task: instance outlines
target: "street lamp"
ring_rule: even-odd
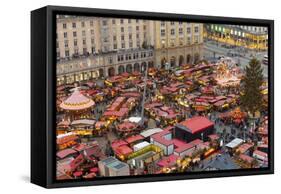
[[[246,140],[246,133],[245,135],[247,128],[246,124],[244,127],[243,134],[244,143]]]
[[[145,68],[145,73],[144,82],[144,86],[143,97],[142,102],[141,117],[141,125],[145,124],[144,123],[144,107],[146,95],[146,91],[147,81],[147,74],[148,68]]]

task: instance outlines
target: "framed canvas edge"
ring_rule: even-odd
[[[253,19],[211,16],[206,16],[182,14],[161,13],[133,11],[117,10],[89,8],[64,7],[60,6],[47,6],[47,36],[46,71],[47,81],[46,85],[47,93],[46,111],[47,116],[46,120],[47,125],[45,129],[46,131],[46,156],[47,160],[46,173],[46,188],[57,188],[62,187],[85,186],[102,185],[115,184],[140,183],[147,182],[180,180],[206,178],[213,178],[237,176],[259,175],[266,174],[274,174],[274,20]],[[198,172],[190,174],[182,174],[154,176],[141,176],[119,177],[109,177],[102,179],[93,180],[69,181],[60,182],[55,180],[55,145],[55,137],[53,132],[55,124],[54,117],[56,113],[54,108],[55,86],[56,75],[55,70],[56,59],[55,58],[55,46],[54,42],[55,34],[55,17],[57,13],[68,13],[68,12],[73,14],[96,15],[112,15],[112,17],[137,17],[159,19],[166,19],[177,20],[185,18],[197,22],[204,20],[205,23],[211,22],[220,23],[230,23],[259,25],[268,26],[269,42],[269,78],[269,127],[269,167],[264,169],[237,170],[223,171],[216,171],[208,173],[202,172]]]

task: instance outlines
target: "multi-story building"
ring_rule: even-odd
[[[139,71],[143,71],[146,65],[153,66],[153,52],[152,47],[154,42],[153,29],[152,31],[153,24],[151,21],[135,19],[113,18],[88,17],[58,16],[57,21],[57,64],[58,84],[67,83],[72,83],[76,81],[86,80],[91,78],[111,76],[125,72]]]
[[[195,23],[180,22],[170,21],[154,21],[155,35],[155,60],[157,65],[161,65],[162,68],[167,63],[171,65],[171,66],[175,66],[187,63],[196,63],[202,58],[203,48],[203,24]]]
[[[198,61],[202,55],[203,29],[203,25],[190,23],[178,22],[167,22],[147,20],[118,18],[85,17],[63,16],[58,16],[57,21],[57,77],[58,85],[65,83],[71,83],[78,81],[87,80],[93,78],[111,76],[125,72],[142,71],[148,66],[160,68],[169,63],[173,66],[179,65],[185,63],[192,63]]]
[[[258,50],[267,50],[268,44],[268,31],[267,27],[259,26],[246,26],[234,25],[212,24],[209,24],[205,25],[205,30],[204,37],[210,39],[216,40],[216,41],[225,43],[237,46],[242,46],[246,48]]]
[[[89,17],[60,16],[59,16],[57,17],[57,59],[66,58],[74,58],[80,55],[111,52],[112,51],[125,50],[146,47],[153,45],[154,42],[151,29],[152,25],[152,21],[135,19],[123,19],[111,18]]]
[[[88,56],[76,58],[69,60],[61,60],[57,62],[57,79],[58,85],[65,83],[72,83],[78,81],[88,80],[92,78],[105,77],[111,76],[119,74],[126,72],[130,73],[134,71],[143,71],[148,64],[148,67],[153,67],[154,63],[154,53],[153,49],[133,49],[129,50],[120,50],[120,51],[97,54],[92,54]]]

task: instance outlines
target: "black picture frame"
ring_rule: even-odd
[[[31,182],[38,185],[48,188],[99,185],[129,183],[163,181],[204,178],[223,177],[249,175],[270,174],[274,174],[274,20],[250,19],[226,17],[204,16],[180,14],[160,13],[133,11],[70,7],[52,6],[47,6],[31,12]],[[78,180],[56,181],[55,176],[55,168],[56,164],[55,155],[55,120],[56,112],[55,108],[56,80],[56,31],[56,14],[62,14],[92,16],[134,18],[156,20],[180,20],[184,21],[205,23],[230,24],[260,26],[264,26],[268,27],[268,49],[269,55],[268,60],[269,112],[269,167],[260,169],[247,169],[201,172],[194,172],[186,174],[175,174],[144,176],[116,177],[97,178],[89,180]]]

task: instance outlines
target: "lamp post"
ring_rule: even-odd
[[[247,126],[245,124],[243,132],[243,137],[245,143],[246,140],[246,134]]]
[[[145,70],[144,85],[143,97],[142,102],[141,117],[141,126],[143,126],[144,122],[144,106],[146,97],[146,93],[147,79],[147,74],[148,68],[144,66]]]

